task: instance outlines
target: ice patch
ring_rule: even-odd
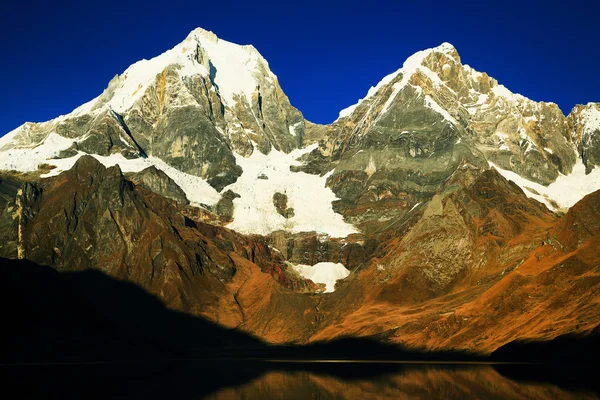
[[[178,65],[177,71],[181,77],[197,75],[210,76],[216,84],[221,98],[226,105],[234,106],[238,95],[250,102],[252,94],[256,91],[258,84],[257,76],[262,75],[266,72],[266,82],[273,83],[276,78],[268,69],[268,64],[252,45],[241,46],[218,38],[211,32],[198,28],[191,32],[185,40],[173,48],[149,60],[144,59],[131,65],[121,76],[107,105],[119,113],[127,111],[146,91],[155,80],[157,75],[170,65]],[[95,107],[99,99],[99,96],[74,110],[72,114],[77,115],[88,113]],[[198,43],[204,50],[204,55],[209,61],[209,69],[197,61],[195,56],[198,49]],[[265,68],[261,69],[261,63]]]
[[[250,104],[252,94],[257,90],[258,82],[255,76],[264,74],[260,67],[261,62],[266,67],[269,65],[253,46],[249,45],[241,46],[218,38],[211,32],[198,28],[189,35],[200,43],[207,53],[209,58],[215,69],[215,81],[218,86],[221,97],[231,106],[235,105],[234,97],[238,94],[245,96]],[[272,83],[276,78],[274,74],[268,73],[265,77],[267,82]]]
[[[302,125],[302,122],[298,122],[298,123],[291,125],[287,128],[289,128],[289,133],[293,136],[297,136],[297,131],[298,127]]]
[[[29,146],[16,147],[0,152],[0,170],[14,170],[22,172],[29,172],[38,170],[39,165],[45,163],[53,164],[50,159],[58,155],[61,151],[69,148],[76,140],[63,137],[55,133],[50,133],[44,140],[37,144]]]
[[[453,124],[457,125],[458,123],[451,115],[436,102],[428,95],[426,95],[425,98],[425,105],[429,108],[435,111],[444,117],[445,120]]]
[[[233,221],[227,227],[243,233],[265,235],[277,230],[286,230],[292,232],[301,232],[314,231],[327,234],[332,237],[345,237],[357,231],[353,226],[345,222],[342,216],[333,211],[332,202],[338,199],[333,192],[324,186],[328,175],[322,176],[290,171],[290,166],[300,164],[295,160],[302,155],[314,149],[319,145],[315,144],[306,148],[295,150],[287,155],[274,149],[267,155],[256,151],[248,159],[236,154],[236,162],[243,168],[243,173],[237,181],[224,189],[237,193],[242,197],[234,199],[234,210]],[[288,199],[287,206],[294,209],[294,216],[287,219],[278,213],[273,203],[273,195],[277,192],[285,194]],[[267,175],[268,179],[257,179],[262,175]]]
[[[585,109],[581,113],[581,117],[583,120],[583,134],[587,136],[588,145],[593,133],[600,130],[600,109],[598,109],[596,104],[590,102]]]
[[[409,213],[411,212],[422,203],[420,202],[416,203],[409,211]]]
[[[55,176],[71,168],[80,157],[87,153],[80,152],[73,157],[62,159],[54,159],[62,150],[66,150],[75,142],[85,140],[85,136],[78,139],[71,139],[63,137],[55,133],[51,133],[40,143],[32,146],[12,148],[8,150],[0,152],[0,170],[14,170],[22,172],[29,172],[38,170],[38,166],[45,163],[57,167],[40,177],[44,178]],[[188,174],[170,166],[160,159],[155,157],[128,159],[120,154],[113,154],[109,156],[91,155],[104,165],[108,167],[118,164],[123,172],[138,172],[151,166],[161,170],[177,183],[186,194],[191,203],[195,205],[206,204],[211,205],[216,203],[220,198],[219,193],[200,177]]]
[[[346,278],[351,273],[340,263],[322,262],[311,266],[299,264],[297,265],[293,265],[294,270],[298,272],[302,276],[307,279],[309,279],[316,283],[322,283],[326,285],[325,293],[335,292],[335,284],[338,280]]]
[[[490,166],[495,168],[506,180],[511,180],[521,187],[527,196],[535,199],[547,205],[549,209],[554,210],[565,211],[571,207],[588,194],[592,193],[600,189],[600,168],[594,168],[590,174],[585,175],[585,166],[579,158],[570,175],[559,175],[556,181],[547,186],[542,185],[528,180],[511,171],[502,169],[489,161]],[[551,201],[557,202],[558,208],[552,205]],[[539,195],[532,192],[526,188],[534,189]]]

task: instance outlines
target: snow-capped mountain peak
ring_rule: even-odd
[[[356,104],[342,111],[338,120],[327,127],[309,123],[292,107],[267,63],[254,46],[233,44],[199,27],[176,46],[155,57],[138,61],[112,79],[102,94],[64,116],[39,124],[27,123],[0,139],[0,167],[49,177],[71,168],[80,157],[89,153],[106,165],[119,164],[123,172],[136,173],[151,165],[162,171],[185,192],[188,201],[213,208],[233,228],[241,232],[265,234],[280,229],[298,233],[312,230],[343,237],[371,224],[380,224],[427,201],[439,182],[451,175],[462,161],[484,168],[495,165],[502,174],[515,173],[526,190],[537,184],[534,195],[561,211],[597,186],[595,178],[576,190],[578,195],[565,199],[554,196],[570,187],[562,176],[591,177],[590,169],[599,164],[598,124],[600,113],[596,105],[581,106],[566,118],[554,103],[535,102],[512,92],[487,75],[463,64],[455,47],[448,43],[412,54],[397,71],[385,77]],[[378,209],[381,200],[395,205],[383,212]],[[431,183],[421,177],[431,175]]]
[[[403,64],[401,68],[385,77],[375,86],[370,88],[365,97],[361,99],[355,104],[348,107],[340,111],[338,119],[347,117],[364,101],[370,98],[378,92],[381,88],[390,83],[401,73],[403,77],[401,82],[395,84],[394,87],[396,92],[407,85],[410,79],[417,71],[421,71],[433,80],[437,84],[441,83],[439,77],[431,71],[428,67],[424,65],[424,61],[431,53],[439,53],[447,55],[451,58],[457,57],[456,49],[452,44],[445,42],[438,46],[417,52],[408,58]]]
[[[250,103],[252,95],[260,84],[266,81],[271,84],[276,77],[269,69],[267,63],[254,47],[249,45],[239,45],[220,39],[212,32],[196,27],[181,43],[159,55],[150,59],[144,59],[133,64],[120,75],[114,78],[102,95],[78,108],[74,111],[75,115],[83,114],[108,104],[117,113],[126,112],[145,92],[154,81],[157,75],[171,65],[175,66],[181,78],[199,75],[206,77],[214,83],[223,102],[230,107],[236,106],[236,96],[241,96]]]

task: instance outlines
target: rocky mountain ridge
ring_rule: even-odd
[[[40,182],[20,182],[5,177],[0,184],[6,196],[0,204],[0,257],[23,258],[63,271],[98,270],[114,278],[130,282],[155,295],[170,309],[202,317],[226,327],[239,329],[274,343],[304,343],[347,336],[371,337],[417,349],[462,350],[486,353],[517,339],[550,339],[566,333],[585,333],[594,328],[598,310],[595,288],[597,284],[598,192],[585,198],[559,220],[541,204],[526,197],[519,187],[491,169],[482,172],[470,167],[461,168],[427,206],[416,208],[414,217],[377,234],[343,240],[282,233],[267,238],[255,235],[246,236],[205,222],[187,212],[177,201],[160,196],[124,177],[118,166],[106,168],[91,156],[84,156],[68,171]],[[326,287],[301,277],[292,265],[321,263],[341,262],[352,270],[346,278],[337,282],[335,292],[321,294]]]
[[[596,164],[600,111],[596,103],[576,107],[566,118],[555,103],[538,103],[510,91],[486,74],[462,64],[456,48],[447,43],[415,54],[407,59],[402,68],[386,77],[368,92],[365,98],[340,113],[340,118],[329,126],[310,124],[289,102],[267,62],[253,46],[239,46],[217,38],[213,33],[198,28],[174,48],[150,60],[142,60],[115,77],[101,95],[66,115],[44,123],[23,125],[1,139],[0,146],[3,150],[2,169],[32,170],[54,158],[69,159],[58,170],[67,169],[81,153],[107,157],[129,159],[151,156],[182,172],[206,180],[218,193],[244,173],[235,156],[249,157],[256,151],[268,155],[272,149],[285,153],[317,142],[320,148],[302,161],[306,164],[298,170],[321,175],[334,170],[327,184],[343,202],[357,200],[342,188],[350,180],[359,179],[364,186],[376,173],[380,164],[400,175],[434,171],[434,182],[410,183],[428,194],[422,199],[398,186],[392,192],[395,203],[410,208],[430,196],[430,188],[439,186],[440,179],[446,178],[464,161],[482,166],[491,165],[512,172],[535,184],[548,185],[571,173],[579,160],[589,174]],[[26,163],[19,160],[21,148],[36,148],[40,156]],[[385,188],[373,190],[360,189],[360,196],[380,198]],[[563,211],[573,204],[555,204],[550,198],[545,200],[549,207]],[[351,223],[360,225],[344,207],[336,208]],[[434,168],[426,159],[444,167]],[[356,177],[360,167],[366,176]]]
[[[330,125],[311,124],[290,103],[267,63],[254,47],[231,44],[199,28],[178,45],[159,56],[135,64],[111,81],[103,94],[66,115],[45,123],[25,124],[0,139],[0,257],[23,258],[64,271],[92,269],[135,284],[155,295],[169,308],[202,317],[226,327],[242,330],[274,343],[301,343],[350,336],[363,336],[420,349],[457,349],[488,353],[509,342],[522,339],[550,339],[568,333],[590,333],[597,324],[598,217],[600,108],[596,103],[576,107],[566,118],[554,103],[538,103],[509,91],[494,79],[463,64],[454,46],[447,44],[412,55],[399,70],[385,78]],[[336,266],[324,281],[308,280],[306,270]]]

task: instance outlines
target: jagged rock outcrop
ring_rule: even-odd
[[[536,102],[511,92],[492,78],[462,63],[455,48],[446,43],[438,47],[417,53],[409,58],[401,69],[386,77],[355,105],[341,112],[339,119],[329,126],[310,126],[309,139],[319,142],[319,148],[308,155],[299,171],[322,174],[334,170],[327,183],[340,199],[335,208],[364,232],[377,231],[392,221],[404,218],[415,205],[429,201],[446,179],[465,163],[486,169],[490,162],[505,170],[512,171],[528,180],[546,185],[555,181],[559,176],[571,173],[578,157],[573,147],[580,146],[579,155],[588,154],[593,148],[593,138],[582,141],[583,131],[592,132],[591,105],[587,108],[585,121],[572,116],[565,117],[555,103]],[[595,137],[589,132],[585,138]]]
[[[162,170],[181,186],[192,203],[220,209],[224,221],[235,227],[233,199],[219,198],[218,193],[234,184],[244,172],[242,166],[253,153],[269,154],[272,149],[285,153],[314,144],[318,147],[301,156],[299,165],[290,165],[290,170],[327,177],[326,184],[339,199],[333,202],[333,210],[364,233],[388,231],[410,219],[415,207],[427,203],[450,176],[465,162],[484,170],[491,164],[536,184],[547,185],[573,172],[580,158],[589,173],[596,164],[600,112],[596,103],[576,107],[566,118],[555,103],[537,102],[511,92],[488,75],[463,64],[456,49],[448,43],[415,54],[407,59],[402,68],[386,77],[368,92],[365,98],[340,113],[340,118],[328,126],[309,123],[289,102],[267,62],[253,46],[239,46],[217,38],[212,32],[196,29],[181,43],[157,57],[133,64],[123,74],[115,76],[101,95],[65,116],[40,124],[25,124],[0,140],[3,157],[0,168],[35,172],[41,166],[58,165],[52,175],[70,167],[76,158],[86,153],[98,155],[105,165],[120,164],[127,171],[137,172],[142,169],[135,161],[142,160]],[[190,197],[190,177],[200,177],[217,190],[201,200]],[[549,197],[545,204],[562,213],[575,202],[556,202]],[[24,149],[37,148],[35,158],[24,161]],[[289,219],[291,227],[299,222],[284,210]],[[545,194],[532,190],[527,194],[544,198]],[[256,224],[253,233],[265,233]],[[263,172],[258,179],[269,179],[269,174]],[[269,194],[290,189],[290,184]],[[180,172],[187,174],[178,180],[174,175]]]
[[[175,202],[153,193],[125,179],[118,166],[106,168],[91,156],[82,156],[72,169],[38,184],[22,183],[13,199],[0,208],[1,233],[0,257],[23,258],[64,271],[93,269],[136,284],[156,295],[170,308],[206,317],[229,327],[241,327],[246,323],[262,324],[260,320],[247,321],[246,315],[252,313],[276,313],[276,298],[285,296],[290,314],[300,316],[293,326],[281,328],[287,338],[301,321],[310,301],[296,292],[315,291],[317,286],[288,270],[284,258],[261,238],[244,237],[229,230],[189,219],[179,212]],[[270,295],[274,303],[252,301],[255,287],[260,287],[260,293]],[[10,192],[15,185],[2,182],[3,192]],[[291,299],[298,294],[297,301]]]
[[[598,204],[597,192],[588,196],[561,217],[546,207],[563,212],[594,188],[600,151],[600,112],[597,104],[576,107],[567,118],[554,103],[538,103],[509,91],[492,78],[462,63],[455,48],[447,44],[412,55],[400,70],[383,79],[360,103],[347,109],[330,126],[309,123],[292,107],[267,63],[253,46],[236,46],[198,28],[174,48],[153,59],[140,61],[112,80],[102,95],[67,115],[45,123],[24,125],[0,139],[0,169],[14,171],[0,176],[0,257],[27,259],[63,271],[98,269],[117,279],[130,281],[159,297],[169,308],[205,317],[224,326],[244,330],[272,342],[306,342],[349,335],[374,337],[413,348],[489,351],[519,338],[549,339],[570,332],[587,333],[597,325]],[[337,282],[335,293],[322,294],[323,286],[301,277],[291,264],[313,265],[322,262],[342,263],[352,274]],[[569,177],[586,180],[581,185],[568,184]]]
[[[527,198],[519,188],[493,171],[478,175],[468,171],[464,174],[457,173],[450,182],[425,209],[421,218],[402,238],[393,239],[385,245],[389,250],[384,257],[371,259],[368,266],[342,285],[332,296],[331,301],[320,305],[324,322],[324,329],[314,335],[313,339],[350,335],[374,335],[415,348],[490,351],[519,337],[525,340],[548,340],[567,333],[588,334],[597,326],[598,308],[592,305],[598,301],[596,293],[598,256],[597,213],[597,192],[583,199],[559,220],[540,204]],[[334,304],[343,300],[345,304],[344,312]]]
[[[467,163],[452,175],[426,206],[417,207],[403,226],[368,238],[333,239],[312,235],[291,235],[281,232],[270,237],[248,236],[181,215],[174,201],[125,180],[118,167],[104,168],[94,157],[84,156],[69,171],[37,183],[21,183],[13,200],[4,203],[0,216],[3,225],[0,256],[15,258],[20,256],[65,271],[96,268],[114,277],[132,282],[159,297],[168,307],[207,318],[227,327],[237,327],[272,342],[309,341],[349,335],[372,336],[417,348],[447,349],[456,348],[485,352],[521,337],[546,338],[572,331],[586,331],[596,319],[593,309],[581,306],[583,301],[594,301],[596,244],[594,196],[589,196],[555,225],[556,216],[493,170],[482,170]],[[330,294],[314,294],[321,288],[291,271],[286,263],[345,262],[353,272]],[[572,292],[568,296],[554,289],[555,278],[564,283],[580,272],[585,275],[567,285]],[[567,303],[571,322],[552,326],[552,331],[544,331],[539,326],[549,326],[558,314],[562,317]],[[541,321],[531,320],[541,297],[550,314]],[[552,280],[539,273],[522,275],[531,268],[551,268]],[[14,193],[15,182],[3,188],[2,193]],[[535,286],[536,297],[526,298],[526,292]],[[567,233],[574,229],[581,234]]]
[[[166,174],[162,171],[153,166],[151,166],[139,172],[130,174],[127,178],[137,185],[139,185],[150,191],[161,195],[176,202],[181,205],[185,205],[189,203],[184,191]]]
[[[373,252],[375,246],[373,242],[364,244],[364,237],[359,234],[352,235],[344,239],[336,238],[331,238],[326,235],[322,235],[314,233],[291,234],[284,231],[277,231],[267,237],[268,242],[276,249],[279,250],[286,260],[295,264],[312,265],[323,262],[342,263],[348,270],[353,270],[363,265],[363,263],[369,259]]]
[[[286,194],[280,192],[276,192],[273,196],[273,204],[277,211],[277,213],[287,219],[294,217],[294,209],[288,206],[288,198]]]
[[[586,172],[590,172],[594,167],[600,165],[600,103],[588,103],[586,106],[579,105],[574,108],[569,115],[569,123],[571,135],[570,139],[577,150],[586,168]]]
[[[233,216],[234,207],[233,200],[240,197],[238,194],[228,189],[222,196],[218,203],[216,205],[216,213],[221,217],[227,221],[231,220]]]
[[[53,133],[72,140],[63,142],[53,155],[63,158],[73,157],[79,152],[107,156],[118,153],[128,159],[151,154],[183,172],[204,178],[219,191],[237,179],[241,172],[232,152],[247,156],[258,150],[267,154],[271,148],[288,152],[303,145],[304,120],[301,113],[291,106],[276,77],[270,70],[267,62],[253,46],[239,46],[219,39],[212,33],[199,28],[191,32],[185,40],[174,48],[150,60],[143,60],[131,66],[121,75],[115,76],[101,95],[66,115],[45,123],[37,124],[28,123],[16,129],[0,145],[4,149],[20,146],[36,146]]]

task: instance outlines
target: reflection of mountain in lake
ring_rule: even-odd
[[[561,367],[569,358],[557,357],[554,366],[524,365],[479,366],[469,365],[434,365],[436,360],[471,361],[484,358],[458,353],[422,353],[408,351],[378,342],[354,338],[305,346],[270,346],[241,332],[225,329],[208,321],[170,310],[142,289],[95,271],[63,273],[22,260],[0,259],[0,303],[12,306],[2,315],[4,344],[0,353],[0,395],[16,392],[23,398],[52,398],[197,399],[248,399],[311,398],[326,399],[411,398],[586,399],[599,399],[600,390],[592,367],[583,365],[579,370]],[[574,354],[587,354],[581,361],[594,362],[596,337],[583,340],[574,337],[563,339],[558,347],[551,343],[522,343],[507,347],[493,359],[536,359],[534,355],[543,353],[560,354],[556,349],[567,348]],[[434,363],[429,365],[393,363],[310,362],[309,359],[420,360]],[[256,360],[269,358],[305,360],[294,362],[268,362]],[[194,359],[188,362],[173,362],[179,358]]]
[[[16,366],[0,366],[0,397],[10,393],[19,393],[19,398],[68,399],[162,399],[259,400],[282,399],[481,399],[533,399],[538,400],[561,399],[600,399],[597,388],[590,388],[589,382],[594,380],[594,370],[588,371],[586,381],[578,383],[574,376],[586,372],[582,370],[575,373],[568,367],[558,371],[563,377],[550,376],[540,365],[515,366],[465,365],[366,364],[358,363],[275,363],[237,360],[233,361],[204,360],[202,361],[162,363],[131,363]]]
[[[578,391],[568,391],[549,383],[541,383],[530,381],[519,382],[506,378],[490,366],[475,367],[416,366],[401,371],[363,379],[342,378],[327,374],[299,370],[295,371],[271,371],[248,383],[234,387],[225,388],[204,397],[208,399],[222,400],[227,399],[337,399],[544,399],[598,399],[598,396],[590,392]],[[369,365],[352,365],[356,369],[368,369]]]

